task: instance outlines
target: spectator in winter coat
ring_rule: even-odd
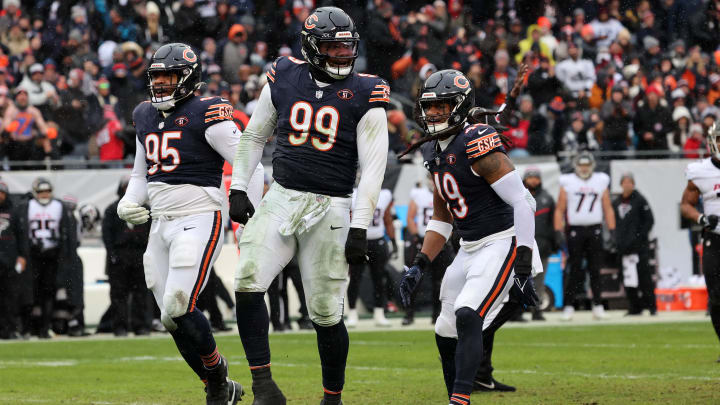
[[[686,141],[683,147],[684,153],[684,157],[690,159],[696,159],[700,157],[698,150],[704,150],[705,146],[703,133],[703,129],[701,124],[695,123],[690,126],[689,136]]]
[[[584,98],[592,88],[596,80],[595,68],[593,62],[587,59],[581,59],[580,50],[573,41],[568,44],[568,53],[570,57],[557,64],[556,69],[556,73],[557,77],[574,96],[580,98]]]
[[[655,84],[650,84],[646,90],[645,95],[645,99],[639,103],[633,124],[634,130],[638,137],[637,150],[666,150],[668,146],[667,143],[667,134],[672,131],[674,126],[671,113],[667,107],[662,105],[660,101],[662,96],[660,88]]]
[[[557,78],[555,75],[555,66],[552,65],[547,57],[541,55],[539,67],[536,69],[529,75],[527,87],[529,92],[537,106],[549,103],[561,90],[563,85]]]
[[[623,86],[617,85],[612,88],[611,97],[603,105],[601,111],[601,118],[604,122],[603,139],[602,150],[615,151],[627,150],[629,138],[629,126],[632,121],[632,111],[630,102],[625,99]]]
[[[518,43],[519,51],[515,56],[516,63],[521,63],[528,52],[532,52],[537,55],[544,56],[549,60],[551,64],[555,64],[551,50],[547,43],[541,41],[542,29],[537,25],[533,24],[528,27],[527,32],[527,37]]]

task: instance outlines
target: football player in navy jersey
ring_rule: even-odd
[[[388,147],[386,108],[389,102],[389,87],[384,80],[376,76],[353,73],[359,39],[353,20],[340,8],[322,7],[313,11],[305,21],[301,33],[304,61],[289,57],[278,58],[267,72],[268,83],[262,90],[256,107],[238,147],[230,193],[230,217],[238,223],[248,223],[239,244],[241,253],[235,281],[238,330],[253,375],[254,405],[285,404],[285,398],[271,377],[268,337],[268,315],[263,296],[269,285],[293,256],[297,254],[310,318],[316,331],[322,370],[324,404],[340,404],[349,342],[343,318],[344,298],[348,280],[348,265],[366,262],[367,243],[366,231],[373,216],[385,170]],[[273,177],[275,181],[259,206],[249,201],[246,190],[253,168],[261,158],[263,147],[277,127],[277,146],[273,155]],[[350,219],[351,196],[358,168],[361,172],[354,211]]]
[[[207,283],[209,272],[220,252],[223,239],[221,207],[225,194],[220,188],[224,160],[232,161],[240,134],[232,119],[233,108],[227,101],[218,97],[199,98],[193,94],[200,86],[201,70],[197,55],[187,44],[173,43],[161,46],[153,55],[148,72],[150,100],[139,104],[132,114],[136,132],[136,156],[131,178],[117,209],[120,218],[131,224],[141,224],[153,217],[147,249],[143,257],[146,282],[162,312],[162,323],[171,334],[182,356],[205,384],[207,404],[235,404],[243,393],[242,386],[228,378],[228,364],[218,350],[207,319],[196,306],[198,296]],[[251,200],[260,201],[263,183],[263,168],[256,164],[252,171],[252,180],[248,190]],[[142,206],[149,200],[150,211]]]
[[[427,227],[421,252],[416,255],[411,268],[406,271],[401,282],[400,291],[405,306],[409,306],[414,292],[422,277],[451,234],[453,220],[460,238],[461,249],[446,271],[440,290],[441,312],[435,324],[436,340],[440,355],[451,405],[468,405],[478,367],[483,357],[483,328],[492,318],[508,293],[524,305],[535,306],[538,299],[532,284],[532,270],[541,271],[542,266],[534,248],[534,200],[526,189],[513,165],[505,153],[504,140],[492,126],[483,124],[465,125],[474,101],[473,87],[463,74],[454,70],[442,70],[431,75],[424,83],[417,105],[418,121],[429,135],[413,146],[410,151],[421,144],[425,167],[431,172],[435,183],[433,216]]]

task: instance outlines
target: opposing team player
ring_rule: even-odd
[[[720,185],[720,150],[718,146],[718,139],[720,135],[720,128],[716,123],[708,130],[707,141],[712,156],[699,162],[690,163],[685,171],[688,182],[682,196],[681,211],[684,217],[694,221],[703,227],[702,237],[703,243],[702,271],[704,275],[709,296],[709,311],[716,334],[720,339],[720,230],[718,226],[720,215],[720,198],[717,190]],[[702,196],[703,214],[695,208],[699,201]]]
[[[423,182],[411,190],[407,216],[407,229],[409,237],[406,243],[405,260],[406,266],[410,267],[415,256],[421,250],[427,226],[433,215],[433,195],[434,187],[432,178],[429,174],[427,184]],[[433,325],[440,313],[441,306],[439,295],[442,278],[446,269],[451,262],[453,253],[450,243],[447,243],[432,262],[430,272],[432,284],[432,313],[431,318]],[[406,326],[414,323],[415,301],[409,307],[405,308],[406,314],[401,323]]]
[[[238,329],[253,376],[254,405],[285,404],[285,398],[271,377],[268,337],[268,316],[263,296],[270,283],[293,256],[297,254],[310,317],[316,330],[323,375],[324,404],[339,404],[341,400],[349,341],[343,318],[344,297],[348,279],[348,264],[359,264],[365,262],[367,249],[366,231],[373,217],[385,170],[388,147],[386,108],[389,102],[389,87],[383,79],[373,76],[353,73],[359,39],[354,23],[343,10],[332,7],[321,7],[311,13],[301,30],[302,50],[306,61],[282,57],[275,61],[267,73],[268,83],[262,90],[256,108],[238,148],[230,194],[230,216],[237,222],[248,223],[239,244],[242,252],[235,280]],[[277,126],[277,146],[273,155],[273,183],[257,211],[246,195],[247,184],[254,167],[260,159],[264,145]],[[354,211],[350,220],[351,195],[358,168],[361,172]]]
[[[592,311],[594,319],[601,320],[607,318],[601,300],[601,289],[600,270],[603,248],[603,232],[602,225],[604,216],[608,229],[612,232],[615,228],[615,218],[609,195],[608,187],[610,180],[607,174],[594,171],[595,165],[593,155],[588,152],[582,152],[575,158],[575,172],[560,176],[560,190],[554,216],[554,226],[556,231],[566,231],[567,236],[569,276],[564,288],[564,309],[562,319],[568,321],[573,318],[575,295],[584,286],[585,276],[582,265],[585,258],[589,272],[593,304]],[[567,217],[567,226],[564,225]]]
[[[363,273],[366,267],[369,267],[373,286],[373,296],[374,304],[373,317],[376,326],[387,327],[392,325],[384,315],[385,306],[384,293],[386,272],[385,268],[391,253],[388,249],[388,243],[385,237],[386,231],[394,251],[397,249],[395,239],[395,232],[392,220],[391,209],[393,205],[393,199],[392,192],[387,189],[381,189],[372,220],[367,230],[368,248],[368,263],[354,264],[350,265],[350,279],[347,292],[349,308],[347,326],[352,327],[357,326],[358,320],[358,314],[356,308],[356,304]],[[354,210],[358,192],[354,189],[352,209]]]
[[[534,200],[523,185],[519,175],[506,155],[501,136],[491,126],[480,124],[464,126],[474,101],[474,91],[468,79],[459,71],[443,70],[432,74],[425,82],[421,90],[417,108],[419,122],[430,136],[421,140],[424,165],[432,173],[435,184],[433,217],[427,226],[422,251],[415,256],[414,264],[403,276],[400,287],[403,302],[407,306],[423,275],[450,235],[453,220],[461,237],[461,248],[453,262],[446,271],[440,291],[442,309],[435,326],[436,338],[451,405],[469,405],[478,366],[483,356],[483,328],[487,316],[495,311],[509,292],[527,305],[534,306],[538,301],[531,280],[532,267],[542,267],[534,249]]]
[[[162,323],[171,334],[183,358],[206,385],[206,404],[233,404],[240,400],[243,390],[239,384],[227,378],[228,368],[225,358],[219,353],[207,319],[196,306],[198,296],[207,283],[209,270],[220,253],[224,229],[220,206],[226,194],[220,188],[224,160],[232,161],[241,134],[232,120],[233,107],[220,97],[199,98],[193,95],[200,86],[201,69],[199,59],[189,46],[177,42],[161,46],[153,55],[148,72],[150,102],[142,102],[132,113],[137,135],[135,161],[130,181],[117,209],[120,218],[132,224],[141,224],[153,217],[147,249],[143,257],[146,281],[162,312]],[[252,169],[253,181],[249,194],[256,202],[261,198],[263,167],[257,165]],[[150,211],[142,206],[148,199]]]

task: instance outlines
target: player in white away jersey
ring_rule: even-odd
[[[681,211],[683,216],[696,222],[703,227],[703,245],[702,268],[709,296],[709,310],[712,323],[718,338],[720,338],[720,229],[718,225],[720,214],[720,151],[718,147],[718,137],[720,137],[720,128],[714,123],[708,132],[707,140],[712,156],[701,161],[688,164],[686,172],[688,183],[682,195]],[[703,214],[695,208],[699,200],[702,196]]]
[[[374,303],[373,316],[376,326],[391,326],[384,313],[385,305],[385,299],[384,295],[385,285],[384,281],[386,274],[385,267],[391,255],[397,253],[397,248],[395,240],[395,233],[392,220],[391,209],[393,205],[393,199],[392,192],[387,189],[381,189],[377,204],[371,221],[367,229],[368,249],[368,261],[374,292],[373,297]],[[358,316],[356,306],[360,285],[366,264],[350,264],[350,279],[348,287],[348,319],[346,325],[351,328],[358,324]],[[384,238],[387,232],[392,248],[392,252],[388,251],[388,241]],[[358,189],[354,189],[352,207],[354,208]]]
[[[606,173],[594,172],[595,164],[594,157],[588,152],[582,152],[575,160],[575,172],[560,176],[560,191],[554,217],[556,231],[566,230],[569,255],[568,263],[570,267],[569,278],[564,291],[564,320],[571,320],[574,313],[573,304],[577,291],[584,286],[585,274],[582,268],[583,259],[587,259],[587,264],[593,298],[593,315],[596,320],[606,318],[601,301],[601,283],[599,271],[602,258],[603,245],[602,232],[603,217],[612,233],[615,228],[615,218],[609,195],[608,187],[610,180]],[[565,217],[568,221],[565,227]]]

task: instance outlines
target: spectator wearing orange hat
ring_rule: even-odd
[[[228,40],[222,48],[221,54],[222,60],[223,76],[224,80],[231,84],[236,83],[240,80],[237,75],[237,68],[247,62],[249,54],[249,49],[247,43],[247,34],[245,28],[240,24],[235,24],[230,27],[228,34]]]
[[[552,28],[552,24],[549,18],[545,16],[542,16],[538,18],[537,24],[541,31],[541,35],[540,42],[545,44],[549,50],[552,55],[558,46],[558,42],[557,38],[553,35]]]
[[[637,144],[637,150],[667,150],[668,146],[667,141],[667,134],[672,132],[674,125],[671,112],[665,104],[661,88],[656,84],[650,84],[645,91],[645,99],[639,102],[633,125],[634,131],[638,137]]]

